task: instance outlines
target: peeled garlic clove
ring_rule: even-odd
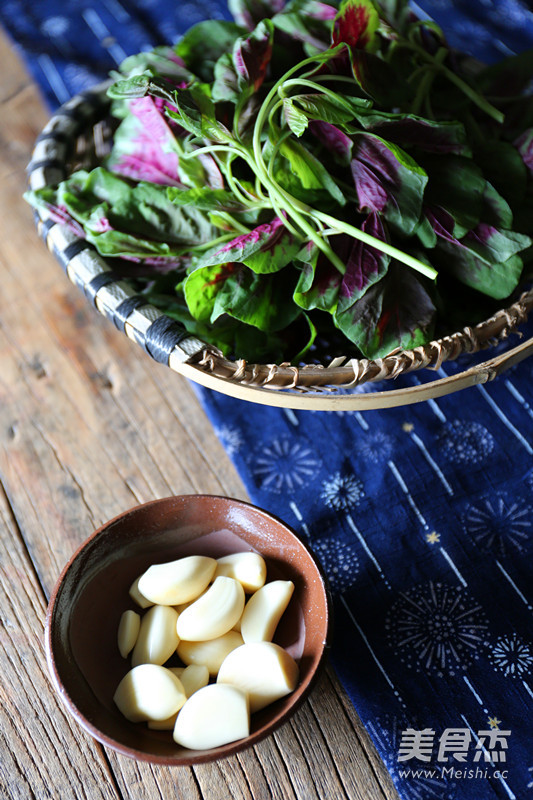
[[[175,725],[176,720],[179,712],[176,712],[168,718],[163,720],[148,720],[147,727],[153,730],[173,730]]]
[[[246,695],[234,686],[214,684],[201,688],[188,699],[177,717],[173,735],[174,740],[181,746],[196,750],[203,750],[223,745],[247,737],[250,730],[250,715]]]
[[[179,677],[187,697],[188,698],[197,691],[209,683],[209,670],[205,664],[200,665],[192,664],[184,668],[172,668],[172,671]]]
[[[241,633],[245,643],[267,641],[271,641],[279,621],[289,602],[294,590],[294,585],[292,581],[275,580],[266,584],[251,596],[246,605],[241,620]]]
[[[151,566],[140,576],[138,584],[139,591],[150,601],[163,605],[180,605],[196,598],[208,585],[216,569],[216,560],[206,556],[189,556],[170,562]]]
[[[155,605],[145,614],[141,622],[138,637],[132,655],[132,667],[147,663],[163,665],[175,651],[179,643],[179,638],[176,631],[178,616],[176,610],[168,606]]]
[[[251,713],[257,711],[278,699],[294,691],[298,683],[299,675],[299,668],[293,658],[281,647],[271,642],[247,643],[232,651],[226,658],[220,668],[217,679],[217,684],[226,684],[234,686],[248,694]]]
[[[257,553],[251,551],[231,554],[217,559],[217,565],[215,577],[220,575],[233,578],[239,581],[243,587],[245,592],[249,593],[254,592],[263,586],[265,582],[267,573],[266,564],[262,556]]]
[[[243,611],[245,601],[244,590],[239,582],[231,578],[221,576],[216,578],[211,587],[197,600],[185,609],[179,616],[177,624],[177,632],[180,639],[190,641],[205,641],[221,636],[230,630],[239,619]]]
[[[180,681],[171,671],[161,666],[153,664],[141,664],[128,672],[119,684],[115,692],[113,699],[119,709],[126,718],[133,722],[152,720],[163,720],[167,719],[177,712],[184,704],[186,700],[186,696]]]
[[[243,644],[242,636],[237,632],[232,630],[222,636],[212,640],[196,642],[180,641],[177,649],[177,653],[182,662],[188,665],[204,665],[211,676],[216,676],[223,661],[230,652]]]
[[[126,610],[121,616],[119,623],[117,635],[118,648],[122,657],[125,659],[134,647],[138,637],[141,621],[140,615],[131,610]]]
[[[131,586],[129,590],[129,594],[133,601],[140,607],[144,609],[154,605],[154,603],[143,596],[139,590],[138,586],[140,578],[137,578]]]

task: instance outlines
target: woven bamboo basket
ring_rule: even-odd
[[[327,364],[251,364],[242,360],[229,361],[215,348],[188,333],[181,325],[151,305],[136,292],[132,284],[115,271],[112,262],[101,257],[92,245],[75,235],[70,228],[39,211],[36,215],[37,230],[72,282],[78,286],[97,309],[156,360],[198,383],[234,397],[262,404],[291,408],[322,410],[360,410],[392,407],[436,398],[492,379],[533,352],[533,337],[507,351],[452,375],[398,389],[382,390],[381,382],[421,369],[438,370],[445,361],[488,348],[509,337],[526,319],[533,305],[533,289],[526,290],[507,308],[499,310],[487,320],[411,350],[397,350],[381,359],[351,358],[340,355]],[[30,189],[37,189],[58,183],[76,168],[96,166],[107,150],[111,129],[107,121],[109,102],[106,95],[107,84],[102,84],[73,98],[62,106],[49,121],[38,138],[28,168]],[[376,391],[345,391],[365,384],[380,382]]]

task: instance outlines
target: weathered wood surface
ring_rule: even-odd
[[[236,757],[193,768],[163,768],[122,758],[93,741],[68,716],[49,684],[43,648],[43,624],[47,599],[62,567],[77,546],[102,522],[136,503],[168,495],[194,492],[224,494],[245,499],[244,487],[215,436],[188,381],[154,362],[90,308],[80,292],[70,284],[36,235],[30,210],[21,198],[25,183],[25,169],[34,139],[48,117],[37,92],[6,40],[0,36],[1,83],[0,88],[0,515],[0,794],[6,798],[110,798],[211,800],[328,799],[379,800],[396,797],[388,775],[332,672],[328,670],[295,718],[258,746]]]

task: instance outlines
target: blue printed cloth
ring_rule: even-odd
[[[533,364],[531,360],[519,365],[490,385],[475,387],[437,401],[383,411],[357,412],[290,411],[244,403],[198,387],[198,393],[216,431],[236,465],[253,501],[285,519],[308,541],[327,570],[336,604],[333,661],[342,681],[387,767],[403,800],[480,800],[533,798],[532,702],[533,698]],[[116,0],[36,0],[31,5],[20,0],[4,0],[0,6],[0,18],[52,107],[100,79],[126,55],[177,38],[191,24],[204,18],[228,16],[222,0],[120,2]],[[414,8],[438,20],[452,43],[489,62],[533,44],[533,14],[519,0],[455,0],[421,0]],[[466,356],[440,370],[442,376],[464,368]],[[403,377],[403,385],[420,379]]]

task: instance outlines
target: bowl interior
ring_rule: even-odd
[[[73,557],[63,572],[50,601],[46,630],[47,658],[56,687],[74,717],[99,741],[128,756],[168,764],[190,764],[222,757],[243,749],[269,733],[293,711],[307,692],[325,653],[329,628],[329,602],[322,575],[313,558],[292,531],[280,521],[251,505],[224,497],[189,495],[155,501],[136,508],[113,520],[94,533]],[[117,629],[121,613],[129,608],[139,611],[127,593],[132,582],[151,564],[169,561],[186,555],[201,554],[216,557],[245,550],[256,550],[266,559],[268,579],[291,579],[295,585],[293,597],[277,629],[274,641],[288,649],[300,665],[300,682],[295,692],[252,716],[251,734],[247,739],[205,751],[195,751],[179,748],[169,731],[151,731],[144,723],[132,724],[121,715],[112,700],[117,684],[130,668],[129,659],[122,659],[117,648]]]

